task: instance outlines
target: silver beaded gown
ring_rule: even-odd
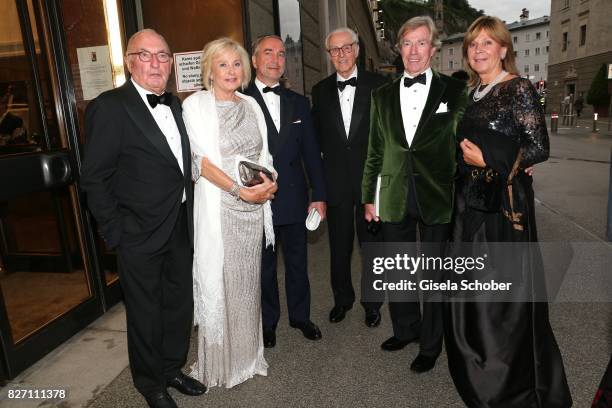
[[[204,348],[203,353],[198,354],[204,357],[194,366],[194,374],[208,386],[223,386],[230,388],[247,380],[257,374],[266,376],[268,365],[264,358],[263,349],[260,280],[262,241],[264,228],[263,221],[263,207],[259,204],[251,204],[237,199],[226,192],[221,192],[221,226],[224,256],[223,271],[223,288],[226,312],[224,317],[222,346],[207,343],[204,338],[199,340],[199,346]],[[236,172],[237,157],[244,157],[254,162],[258,161],[262,146],[262,142],[255,113],[245,100],[235,101],[217,101],[216,106],[219,122],[219,145],[222,161],[221,166],[223,171],[233,178]]]

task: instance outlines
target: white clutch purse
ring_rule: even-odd
[[[321,219],[321,217],[316,208],[312,208],[307,217],[305,223],[306,228],[311,231],[313,231],[317,229],[320,223]]]

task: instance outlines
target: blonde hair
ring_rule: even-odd
[[[401,42],[404,35],[408,32],[413,31],[419,28],[424,26],[429,30],[430,36],[430,43],[433,48],[439,49],[441,45],[441,41],[436,27],[434,21],[428,16],[418,16],[410,19],[403,24],[398,31],[396,46],[401,49]]]
[[[468,50],[469,46],[480,33],[483,30],[495,41],[503,47],[507,47],[505,57],[501,59],[503,69],[511,74],[518,75],[519,73],[516,65],[514,51],[510,33],[503,22],[499,18],[491,16],[481,16],[474,21],[468,29],[464,37],[462,50],[465,69],[469,76],[468,86],[476,86],[479,81],[479,75],[473,70],[469,64],[468,55]]]
[[[246,51],[238,42],[226,37],[223,37],[207,43],[202,52],[201,65],[202,79],[203,87],[208,90],[211,90],[213,85],[211,76],[213,59],[220,53],[224,51],[234,51],[238,53],[240,58],[243,77],[241,85],[242,88],[247,88],[251,78],[251,73],[249,57]]]

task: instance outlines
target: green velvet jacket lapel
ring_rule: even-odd
[[[432,80],[427,100],[422,113],[420,119],[413,141],[413,145],[419,143],[419,139],[423,137],[423,131],[425,124],[427,124],[429,120],[439,105],[442,97],[446,88],[446,84],[441,80],[439,74],[435,71],[432,70]]]

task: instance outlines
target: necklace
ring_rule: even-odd
[[[473,96],[473,100],[476,102],[480,100],[486,96],[490,90],[502,80],[508,73],[504,69],[495,78],[492,82],[485,87],[481,92],[480,87],[480,80],[479,82],[474,90]]]

